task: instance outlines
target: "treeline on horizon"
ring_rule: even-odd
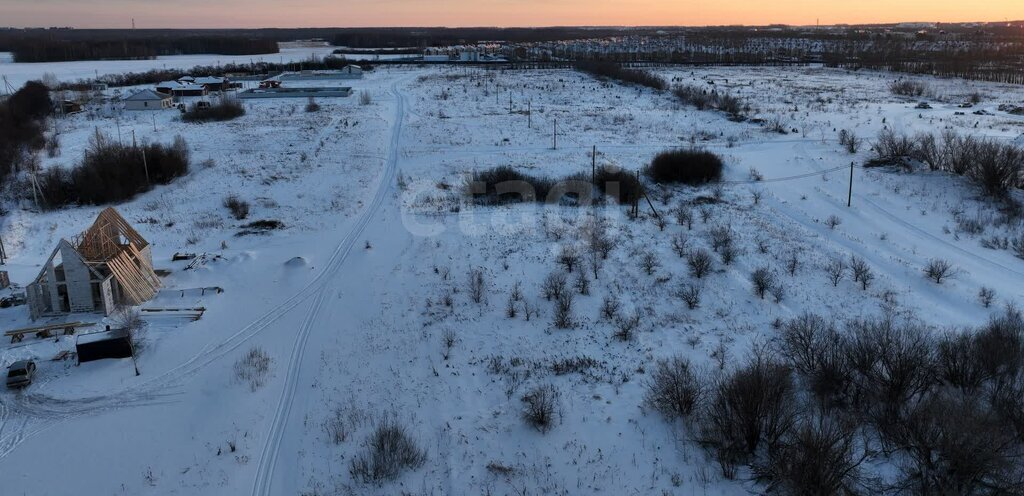
[[[153,35],[148,37],[130,36],[120,37],[100,35],[86,36],[67,36],[68,32],[76,34],[76,30],[62,30],[55,33],[47,29],[41,34],[14,36],[9,32],[0,32],[0,49],[11,52],[14,62],[26,63],[95,60],[151,59],[159,56],[197,54],[248,55],[278,53],[277,40],[244,36],[212,35],[208,36],[186,35]]]

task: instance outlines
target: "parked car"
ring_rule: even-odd
[[[9,367],[6,384],[10,388],[19,388],[28,386],[32,381],[37,367],[33,361],[23,360],[14,363]]]
[[[14,306],[22,305],[26,303],[25,294],[14,294],[6,297],[0,298],[0,308],[6,308]]]

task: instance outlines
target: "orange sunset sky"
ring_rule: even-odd
[[[70,26],[82,28],[127,28],[134,17],[138,28],[198,27],[328,27],[395,26],[462,26],[651,25],[794,24],[881,23],[910,21],[935,22],[1024,20],[1024,0],[770,0],[395,0],[177,0],[170,2],[149,0],[0,0],[0,26]]]

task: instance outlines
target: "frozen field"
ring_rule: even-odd
[[[901,173],[889,168],[854,169],[852,207],[846,207],[851,162],[861,165],[869,156],[868,145],[852,156],[836,143],[837,129],[848,129],[871,141],[885,125],[909,132],[950,130],[1020,141],[1024,119],[996,109],[1002,103],[1021,105],[1020,87],[930,79],[931,95],[912,101],[890,95],[892,75],[811,68],[705,68],[662,72],[668,80],[726,88],[752,104],[752,115],[783,122],[787,135],[680,105],[670,94],[597,81],[575,71],[490,71],[439,68],[379,69],[347,84],[372,97],[367,106],[354,97],[320,100],[321,111],[306,113],[304,100],[245,101],[247,115],[227,123],[185,124],[176,111],[126,113],[116,119],[82,112],[59,122],[61,153],[43,167],[71,167],[97,130],[118,139],[167,142],[181,134],[193,152],[190,175],[116,207],[153,245],[155,266],[171,270],[161,302],[177,299],[208,308],[200,321],[150,321],[137,378],[128,359],[82,364],[49,361],[58,351],[75,347],[70,337],[0,345],[0,366],[26,357],[39,361],[38,381],[22,392],[0,391],[0,494],[186,495],[467,494],[614,494],[738,495],[762,492],[752,481],[725,479],[681,423],[669,423],[642,404],[648,375],[657,360],[680,354],[713,373],[739,362],[754,345],[774,339],[773,322],[809,312],[854,319],[896,309],[942,328],[980,324],[1005,304],[1024,303],[1024,262],[1007,250],[982,248],[983,237],[1024,235],[1021,224],[987,222],[983,233],[962,231],[959,219],[997,219],[998,211],[963,179],[936,172]],[[635,172],[661,150],[692,145],[714,150],[727,161],[723,188],[650,187],[652,205],[666,220],[663,230],[645,201],[636,220],[620,206],[483,206],[465,201],[460,192],[466,174],[503,165],[548,178],[589,172],[593,161]],[[29,200],[6,199],[0,234],[7,248],[12,282],[29,283],[57,241],[86,229],[100,209],[91,207],[35,213]],[[427,451],[425,465],[383,485],[361,485],[348,471],[375,421],[385,415],[399,419]],[[589,291],[574,298],[572,329],[557,329],[540,288],[565,246],[581,246],[596,222],[603,222],[615,245],[594,278],[586,262],[569,279],[588,273]],[[678,296],[679,286],[696,282],[673,249],[673,237],[687,235],[691,247],[710,247],[710,232],[726,225],[734,232],[739,255],[701,280],[703,305],[691,311]],[[543,434],[522,422],[520,396],[542,383],[561,390],[560,422]],[[232,193],[253,204],[250,219],[278,219],[286,227],[264,236],[234,236],[241,226],[221,204]],[[864,258],[877,278],[865,291],[847,277],[833,285],[822,268],[833,259]],[[70,79],[92,75],[92,67],[0,63],[0,73],[21,82],[48,72]],[[236,379],[235,363],[255,346],[272,358],[265,384],[255,386]],[[623,314],[641,316],[634,340],[621,342],[599,309],[609,295],[619,299]],[[751,292],[750,273],[763,265],[778,271],[786,293],[779,302]],[[109,72],[218,61],[170,58],[101,65]],[[921,275],[925,262],[945,258],[959,271],[939,286]],[[29,325],[25,306],[0,310],[0,328]],[[176,251],[206,254],[209,260],[190,270],[170,258]],[[678,223],[673,212],[681,204],[694,204],[692,230]],[[223,294],[177,297],[174,290],[220,286]],[[983,285],[997,294],[992,309],[977,303]],[[802,262],[795,276],[784,272],[784,261],[795,253]],[[517,286],[523,295],[512,318],[506,308]],[[983,102],[966,111],[958,106],[978,92]],[[469,278],[477,272],[484,284],[475,296]],[[280,54],[305,59],[309,49]]]

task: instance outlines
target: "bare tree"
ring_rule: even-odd
[[[712,254],[705,249],[697,249],[691,251],[687,256],[687,263],[691,275],[699,280],[709,273],[712,267],[713,261]]]
[[[600,312],[602,318],[609,321],[613,321],[618,315],[621,304],[617,297],[613,295],[606,295],[603,300]]]
[[[850,268],[852,272],[854,282],[860,282],[862,289],[866,291],[874,278],[874,275],[870,267],[864,259],[856,256],[851,256]]]
[[[574,321],[572,313],[573,297],[573,293],[565,291],[555,300],[555,310],[553,323],[556,328],[561,329],[566,329],[570,328],[574,325]]]
[[[468,276],[469,290],[470,298],[476,303],[482,303],[485,297],[486,287],[482,270],[475,268],[471,268]]]
[[[755,294],[757,294],[759,298],[764,299],[765,294],[769,292],[776,284],[776,278],[774,273],[766,267],[760,267],[751,274],[751,280]]]
[[[955,267],[948,261],[941,259],[931,259],[925,266],[923,270],[926,276],[938,284],[940,284],[945,280],[955,275],[956,271]]]
[[[613,336],[622,341],[631,341],[641,321],[641,317],[639,312],[635,312],[630,316],[621,316],[616,318],[615,323],[616,328]]]
[[[560,249],[558,257],[558,263],[562,265],[568,273],[572,273],[574,269],[579,263],[580,258],[578,251],[574,245],[563,245]]]
[[[673,252],[677,254],[681,258],[685,257],[688,251],[688,244],[689,240],[687,236],[681,233],[677,233],[677,234],[673,236],[671,240]]]
[[[825,271],[834,287],[837,287],[839,282],[841,281],[846,271],[846,264],[842,259],[836,258],[826,264]]]
[[[647,275],[653,275],[656,269],[660,266],[660,262],[655,254],[650,251],[645,251],[640,258],[640,265],[641,267]]]
[[[994,290],[989,287],[982,287],[979,291],[978,295],[979,301],[985,308],[989,308],[992,304],[994,300],[996,295]]]
[[[526,422],[541,432],[546,432],[557,423],[560,415],[560,392],[551,384],[536,387],[521,398],[524,404],[523,417]]]

